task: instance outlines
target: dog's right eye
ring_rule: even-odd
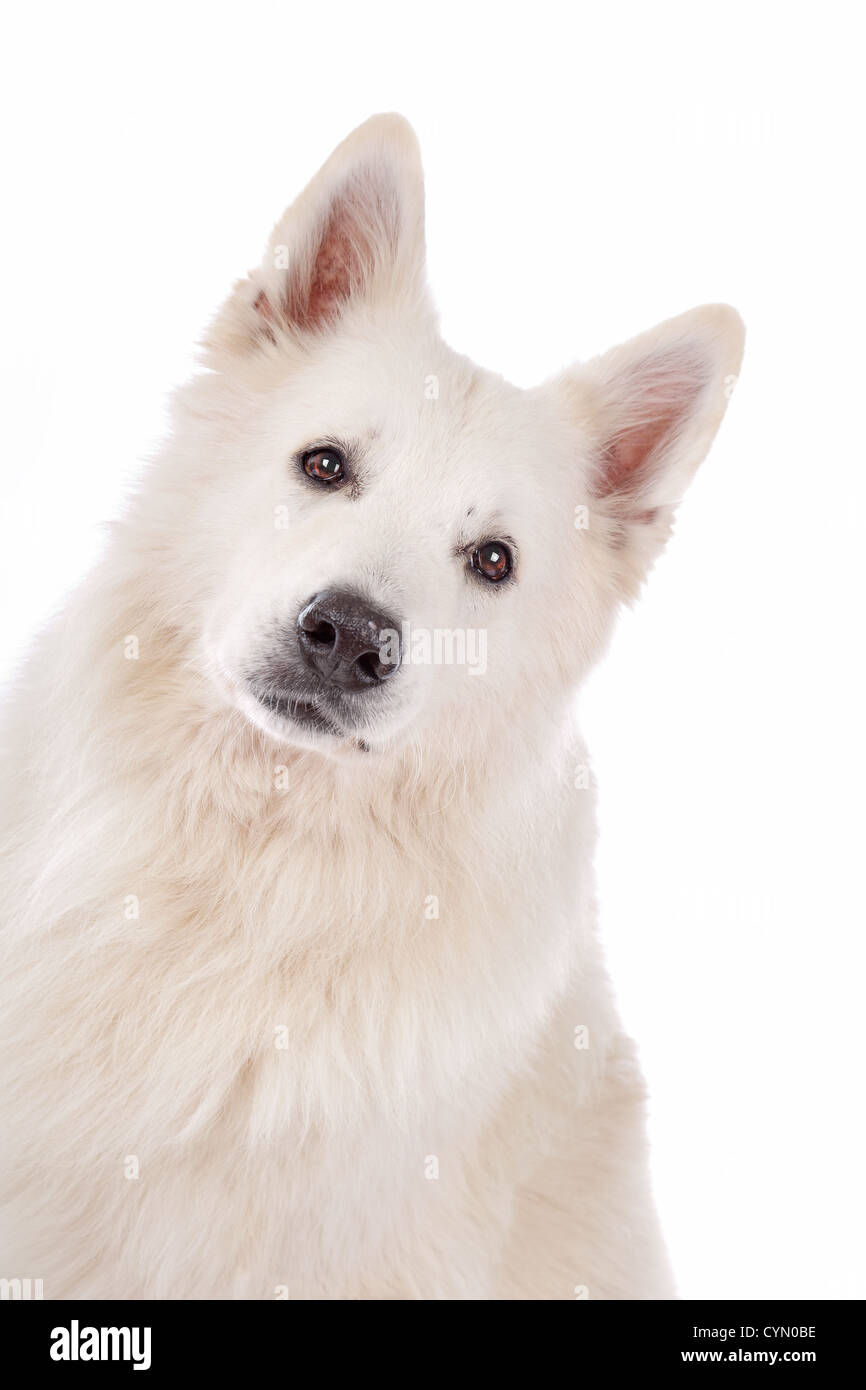
[[[305,473],[318,482],[329,483],[337,481],[344,476],[345,468],[345,461],[339,450],[332,448],[320,448],[306,452],[302,455],[301,462]]]

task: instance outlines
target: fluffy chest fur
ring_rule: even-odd
[[[147,676],[112,653],[78,656],[106,685],[90,709],[77,760],[61,736],[42,765],[23,755],[7,876],[18,909],[8,927],[4,1017],[18,1044],[4,1080],[16,1119],[9,1136],[6,1195],[13,1203],[9,1241],[26,1213],[32,1242],[40,1221],[16,1185],[39,1174],[38,1192],[62,1191],[61,1244],[53,1221],[36,1245],[56,1287],[104,1289],[105,1265],[140,1291],[270,1294],[270,1284],[337,1284],[388,1278],[382,1245],[395,1222],[405,1233],[449,1189],[451,1220],[457,1221],[480,1152],[496,1171],[502,1240],[514,1184],[525,1162],[516,1128],[493,1142],[490,1136],[506,1103],[531,1081],[538,1054],[564,999],[571,997],[572,1027],[592,1025],[594,1048],[572,1080],[590,1096],[614,1025],[593,943],[591,886],[592,792],[566,775],[584,756],[567,742],[546,757],[515,745],[510,777],[488,756],[443,763],[435,780],[373,759],[360,771],[283,753],[238,725],[180,719],[195,701],[168,661]],[[189,1209],[222,1231],[217,1247],[189,1248]],[[23,740],[43,713],[24,700],[12,729]],[[63,758],[62,787],[47,771]],[[85,1247],[94,1266],[69,1255]]]

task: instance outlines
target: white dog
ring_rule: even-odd
[[[593,797],[571,715],[574,691],[606,645],[620,603],[632,599],[669,533],[674,509],[720,423],[741,358],[742,323],[727,306],[699,308],[533,390],[518,390],[443,344],[425,284],[422,175],[414,136],[398,116],[368,121],[343,143],[277,226],[262,266],[237,285],[207,336],[207,370],[177,393],[170,439],[115,528],[107,556],[35,648],[8,713],[4,889],[0,1275],[43,1279],[45,1297],[443,1299],[671,1298],[674,1290],[649,1193],[641,1077],[613,1005],[593,923]]]

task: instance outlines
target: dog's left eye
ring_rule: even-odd
[[[345,461],[339,450],[331,448],[320,448],[305,452],[302,456],[301,462],[304,470],[307,475],[319,482],[328,483],[336,481],[344,476],[345,468]]]
[[[487,580],[491,582],[499,582],[507,577],[510,573],[513,565],[512,554],[508,547],[500,541],[492,541],[478,547],[474,550],[470,558],[470,562],[473,568]]]

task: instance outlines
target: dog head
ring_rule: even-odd
[[[541,723],[555,717],[606,641],[619,602],[634,595],[669,533],[675,507],[716,432],[739,367],[743,326],[725,305],[696,309],[533,390],[519,390],[454,353],[441,340],[425,282],[422,177],[415,137],[402,118],[373,118],[342,144],[276,227],[262,265],[236,287],[208,334],[209,374],[179,424],[203,470],[205,489],[196,491],[196,522],[185,529],[203,585],[202,645],[210,672],[236,707],[273,738],[333,754],[384,748],[434,729],[484,734],[528,701]]]

